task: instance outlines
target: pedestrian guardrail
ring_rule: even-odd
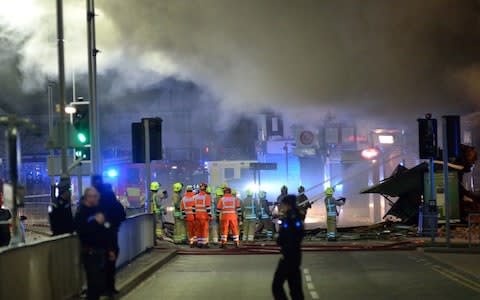
[[[80,257],[80,244],[76,235],[62,235],[48,240],[12,248],[3,248],[0,252],[0,299],[18,299],[57,300],[69,299],[79,294],[84,283],[83,270]],[[140,214],[129,217],[121,226],[119,232],[119,241],[120,253],[117,262],[117,266],[125,265],[147,250],[154,246],[154,216],[150,214]]]
[[[480,213],[470,213],[468,216],[468,245],[470,249],[472,246],[472,240],[474,225],[477,225],[476,232],[476,234],[475,234],[478,241],[480,238]]]

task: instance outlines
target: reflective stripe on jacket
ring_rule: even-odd
[[[181,204],[181,208],[182,214],[186,221],[187,220],[194,220],[195,218],[195,197],[193,193],[188,192],[185,195],[182,199]]]

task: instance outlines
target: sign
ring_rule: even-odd
[[[311,145],[314,141],[315,136],[314,135],[311,131],[302,131],[300,134],[300,141],[302,145]]]
[[[277,168],[277,164],[275,163],[250,163],[250,169],[255,170],[276,170]]]

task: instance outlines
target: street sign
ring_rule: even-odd
[[[277,164],[275,163],[250,163],[250,169],[253,170],[276,170],[277,168]]]
[[[315,136],[314,135],[311,131],[302,131],[300,134],[300,140],[301,144],[307,146],[311,145],[314,141]]]

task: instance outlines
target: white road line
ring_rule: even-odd
[[[320,299],[320,298],[317,292],[313,291],[310,291],[311,298],[314,299]]]
[[[305,274],[309,274],[309,272],[310,274],[309,269],[305,268],[304,271]]]
[[[307,288],[310,290],[315,290],[315,287],[313,283],[309,282],[308,284],[307,282]]]
[[[312,279],[311,275],[305,275],[305,278],[306,282],[311,282],[312,280]]]

